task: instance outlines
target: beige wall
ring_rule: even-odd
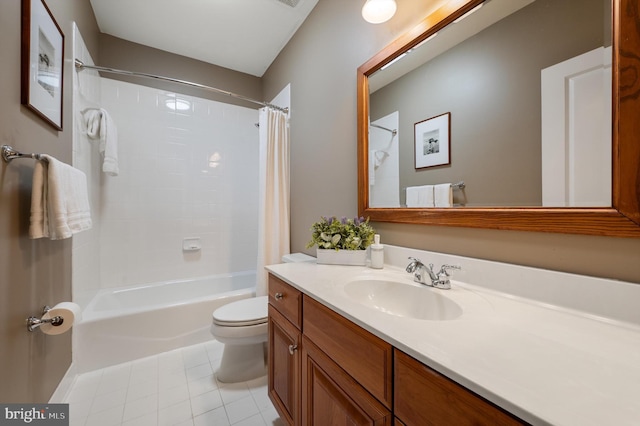
[[[71,333],[55,336],[46,336],[40,332],[28,333],[24,324],[26,317],[40,313],[44,304],[52,304],[71,299],[71,240],[53,241],[27,239],[33,160],[17,160],[8,165],[0,161],[0,348],[0,402],[47,402],[71,363]],[[66,37],[65,44],[63,131],[57,132],[20,103],[20,76],[21,0],[3,0],[0,4],[0,72],[0,144],[9,144],[24,152],[48,153],[67,163],[71,162],[72,148],[71,113],[72,83],[71,77],[72,21],[77,22],[90,48],[97,57],[97,26],[88,0],[47,0],[48,5]]]
[[[356,68],[399,35],[419,22],[428,13],[424,8],[436,6],[435,2],[424,3],[411,0],[398,0],[398,14],[386,24],[368,25],[360,16],[361,2],[346,2],[342,0],[321,0],[301,28],[264,76],[265,99],[274,96],[286,83],[291,83],[292,105],[291,117],[292,211],[292,251],[313,252],[304,248],[310,237],[309,227],[321,215],[353,216],[357,214],[356,153]],[[640,239],[627,239],[555,234],[375,223],[385,243],[577,273],[625,280],[640,284]]]

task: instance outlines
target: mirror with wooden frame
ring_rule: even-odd
[[[612,82],[611,121],[611,202],[598,207],[550,207],[544,204],[540,205],[455,205],[449,208],[433,207],[383,207],[371,202],[369,174],[371,161],[369,138],[370,126],[370,83],[374,84],[372,75],[401,57],[407,57],[419,45],[427,45],[434,35],[485,2],[481,0],[450,0],[410,31],[399,38],[358,68],[358,209],[360,215],[368,217],[373,221],[513,230],[601,235],[624,237],[640,237],[640,8],[635,0],[611,0],[611,78]],[[510,161],[505,157],[500,161]]]

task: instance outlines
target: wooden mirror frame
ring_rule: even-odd
[[[371,221],[480,228],[640,238],[640,7],[637,0],[612,0],[612,45],[613,50],[612,67],[613,92],[612,105],[612,207],[594,208],[503,207],[493,208],[482,207],[430,208],[369,208],[368,169],[369,87],[368,76],[483,2],[485,0],[450,0],[410,31],[398,38],[357,69],[358,195],[358,211],[360,216],[369,217]]]

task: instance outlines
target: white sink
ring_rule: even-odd
[[[363,279],[349,282],[345,285],[344,290],[351,299],[363,305],[391,315],[424,320],[433,320],[438,321],[455,319],[461,316],[463,312],[462,308],[455,302],[439,293],[443,291],[424,286],[420,287],[395,281]]]

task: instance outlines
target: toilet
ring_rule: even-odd
[[[215,310],[212,315],[211,334],[220,342],[224,344],[223,354],[220,366],[216,374],[219,381],[226,383],[242,382],[263,376],[267,374],[266,356],[267,356],[266,344],[268,336],[268,296],[259,296],[229,303]],[[293,253],[282,257],[283,263],[315,261],[315,258],[302,253]]]

